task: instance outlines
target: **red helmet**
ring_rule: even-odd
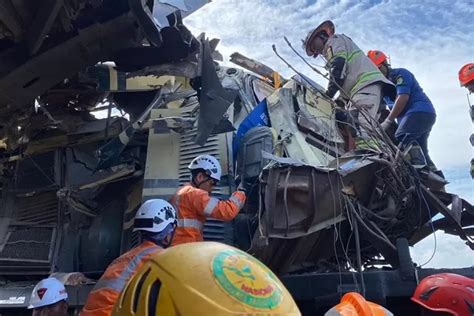
[[[455,316],[470,316],[474,314],[474,280],[460,275],[448,273],[442,273],[429,276],[423,279],[417,287],[414,294],[411,299],[413,301],[432,311],[446,312]]]
[[[372,61],[376,66],[380,68],[380,67],[384,62],[388,62],[388,58],[387,57],[382,51],[375,50],[371,50],[369,51],[368,51],[367,55]]]
[[[460,69],[459,74],[459,79],[461,86],[465,86],[470,82],[474,80],[474,63],[470,63],[465,65]]]

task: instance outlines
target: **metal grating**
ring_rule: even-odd
[[[13,213],[5,232],[0,241],[0,268],[3,273],[22,275],[22,274],[29,273],[34,270],[46,272],[50,270],[58,232],[57,227],[59,220],[59,205],[57,196],[55,191],[47,191],[28,195],[17,195],[13,196],[11,206],[5,206],[11,208],[7,213],[14,209]]]
[[[56,232],[54,228],[44,228],[24,228],[11,231],[7,233],[6,242],[2,245],[0,253],[0,261],[21,262],[49,263],[51,258],[51,251]]]

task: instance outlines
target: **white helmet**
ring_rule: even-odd
[[[50,277],[42,280],[34,287],[29,303],[28,309],[32,309],[54,304],[58,302],[63,300],[67,300],[68,296],[67,292],[64,285],[60,281],[55,278]]]
[[[204,170],[208,175],[210,177],[217,181],[220,181],[221,176],[222,172],[220,164],[215,157],[214,157],[210,155],[200,155],[198,156],[192,160],[188,167],[188,169],[192,170],[199,169],[204,169]]]
[[[172,205],[166,201],[161,199],[152,199],[144,202],[140,207],[135,216],[134,227],[133,231],[146,231],[155,233],[159,233],[163,231],[169,224],[175,224],[177,221],[176,211]]]

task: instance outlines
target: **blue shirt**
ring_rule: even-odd
[[[407,104],[405,108],[398,118],[399,122],[403,117],[410,113],[419,112],[424,112],[436,114],[434,107],[430,100],[423,91],[423,90],[412,73],[406,69],[402,68],[396,68],[391,70],[390,76],[390,80],[396,85],[397,95],[405,94],[409,94],[409,99]],[[386,102],[391,111],[393,107],[393,103]]]
[[[239,147],[241,141],[244,136],[251,128],[261,126],[270,126],[269,117],[267,107],[267,102],[265,98],[255,107],[241,123],[234,137],[233,142],[233,146],[234,162],[237,158],[237,155]]]

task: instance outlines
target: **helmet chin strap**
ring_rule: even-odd
[[[166,248],[170,246],[173,239],[175,233],[175,229],[172,224],[169,224],[164,230],[159,233],[154,234],[152,233],[142,233],[140,234],[140,238],[142,241],[147,240],[145,241],[150,241],[163,248]]]
[[[204,183],[208,181],[211,181],[212,179],[208,174],[208,178],[202,181],[198,182],[195,181],[195,178],[191,178],[191,183],[194,187],[199,188],[200,188],[200,186]]]
[[[191,183],[192,183],[194,187],[199,188],[200,188],[201,185],[207,181],[208,181],[208,179],[206,180],[200,181],[202,182],[196,183],[197,182],[193,179],[192,178]]]

